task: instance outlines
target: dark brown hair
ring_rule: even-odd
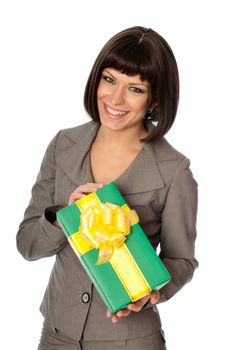
[[[178,69],[174,55],[171,49],[165,40],[157,33],[151,29],[140,27],[133,27],[122,31],[111,38],[105,45],[100,52],[91,70],[86,86],[84,96],[84,105],[86,110],[94,121],[100,122],[97,104],[97,90],[101,78],[102,72],[105,68],[112,68],[130,76],[139,75],[142,81],[146,80],[150,83],[151,89],[151,104],[157,105],[150,114],[148,111],[144,119],[151,119],[157,122],[153,132],[141,141],[146,142],[157,141],[164,136],[171,127],[175,119],[178,105],[179,95],[179,80]]]

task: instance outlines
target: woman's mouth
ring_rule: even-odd
[[[124,117],[124,116],[129,112],[125,111],[116,110],[112,108],[105,104],[104,103],[104,108],[107,114],[110,118],[116,119],[120,119]]]

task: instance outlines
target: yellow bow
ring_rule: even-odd
[[[82,237],[88,241],[94,248],[99,249],[99,255],[96,264],[99,265],[109,261],[113,253],[115,248],[120,248],[126,239],[126,236],[130,234],[130,227],[139,221],[138,216],[135,210],[131,210],[127,211],[123,209],[123,207],[108,202],[104,204],[102,203],[98,206],[92,206],[85,209],[81,214],[79,231]]]

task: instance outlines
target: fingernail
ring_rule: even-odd
[[[150,302],[153,304],[155,304],[158,300],[158,298],[156,297],[151,299],[150,298]]]

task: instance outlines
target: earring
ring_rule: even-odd
[[[149,109],[146,114],[146,119],[150,119],[148,120],[153,119],[154,119],[154,114],[153,110]]]

